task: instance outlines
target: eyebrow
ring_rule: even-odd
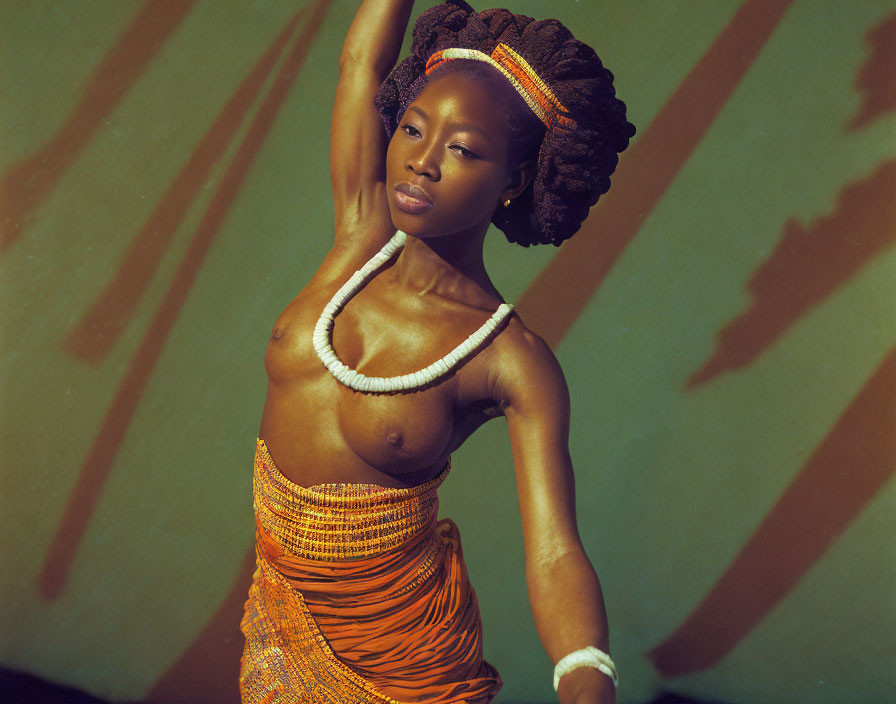
[[[454,122],[450,124],[454,129],[462,131],[474,131],[480,134],[486,139],[490,138],[487,132],[477,125],[470,123],[462,123]],[[420,108],[415,105],[408,107],[408,111],[415,111],[425,120],[429,119],[427,114]]]

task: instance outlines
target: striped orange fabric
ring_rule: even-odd
[[[567,116],[569,112],[549,87],[525,59],[505,43],[499,43],[490,55],[474,49],[456,48],[447,48],[434,53],[427,62],[425,73],[429,75],[440,64],[453,59],[463,59],[483,61],[493,66],[503,74],[549,130],[570,131],[575,125],[575,121]]]
[[[450,463],[434,480],[410,489],[392,489],[370,484],[325,484],[307,488],[292,483],[280,473],[261,439],[255,455],[254,490],[257,565],[241,625],[246,641],[240,671],[240,689],[243,703],[303,702],[343,704],[461,703],[483,704],[492,700],[503,683],[496,670],[483,659],[479,604],[466,572],[457,527],[448,518],[437,522],[437,489],[450,470]]]

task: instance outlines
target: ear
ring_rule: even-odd
[[[537,163],[535,159],[527,159],[520,162],[511,174],[510,181],[508,185],[501,194],[501,201],[508,199],[513,200],[526,189],[536,174],[537,167]]]

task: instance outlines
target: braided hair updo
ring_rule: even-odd
[[[531,153],[537,161],[537,171],[531,183],[508,207],[497,207],[492,220],[510,241],[526,246],[533,244],[560,244],[578,231],[589,210],[610,187],[610,177],[618,163],[618,154],[626,149],[636,128],[626,120],[626,105],[614,96],[613,77],[591,47],[578,40],[556,19],[538,20],[503,9],[489,9],[478,13],[463,0],[448,0],[421,13],[414,26],[411,55],[398,64],[379,89],[374,101],[390,140],[406,110],[427,83],[443,70],[460,70],[474,74],[492,73],[504,82],[511,93],[517,93],[497,71],[483,63],[459,58],[442,64],[429,77],[424,73],[429,56],[440,50],[453,47],[475,49],[489,55],[499,43],[505,43],[523,56],[568,110],[575,123],[571,131],[547,130],[521,98],[517,102],[517,110],[505,110],[511,155],[519,160]]]

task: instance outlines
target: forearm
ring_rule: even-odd
[[[606,614],[601,587],[597,576],[583,548],[575,548],[552,562],[527,566],[527,582],[535,625],[547,654],[555,664],[567,654],[590,645],[609,653],[609,639]],[[584,667],[573,671],[561,678],[558,693],[561,702],[613,702],[613,686],[611,680],[594,668]]]
[[[364,0],[355,15],[344,42],[339,63],[341,70],[350,65],[361,65],[371,69],[384,78],[396,63],[413,6],[413,0]]]

